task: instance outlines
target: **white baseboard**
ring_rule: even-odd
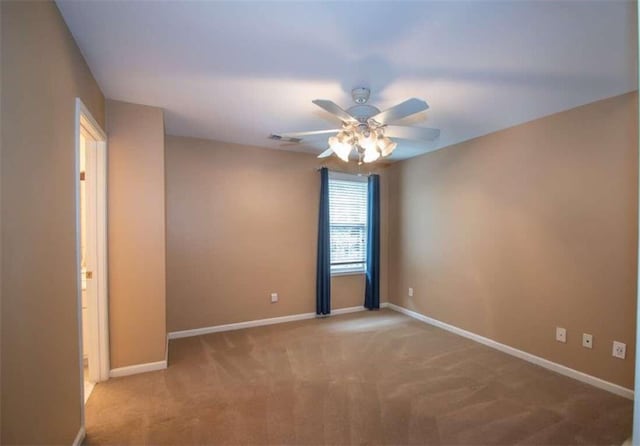
[[[226,331],[269,325],[316,318],[316,313],[301,313],[292,315],[249,321],[192,329],[170,332],[168,334],[168,339],[176,339]],[[332,310],[330,315],[338,315],[362,311],[366,309],[362,306],[349,307]],[[383,303],[381,307],[387,303]]]
[[[112,369],[109,374],[110,378],[113,378],[126,376],[154,371],[162,370],[167,368],[167,360],[160,361],[140,364]]]
[[[165,355],[165,362],[168,366],[168,361],[169,343],[169,337],[167,334],[166,338]]]
[[[367,309],[363,306],[356,306],[354,307],[349,307],[332,310],[331,311],[331,315],[338,315],[352,313],[357,312],[364,311]]]
[[[493,340],[429,317],[397,305],[388,302],[387,307],[394,310],[431,325],[448,331],[458,335],[488,346],[508,354],[569,377],[629,399],[633,400],[634,396],[634,391],[618,385],[570,368]]]
[[[86,431],[84,426],[81,426],[72,444],[72,446],[81,446],[83,441],[84,441],[86,435]]]
[[[299,314],[249,321],[212,326],[178,331],[170,332],[168,334],[168,339],[176,339],[201,335],[220,332],[236,330],[247,328],[269,325],[315,318],[317,313],[302,313]]]

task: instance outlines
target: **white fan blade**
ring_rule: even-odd
[[[440,134],[440,130],[433,128],[416,127],[392,125],[384,126],[384,133],[387,137],[414,140],[420,140],[431,141],[437,139]]]
[[[330,148],[329,148],[317,156],[317,158],[324,158],[328,157],[333,154],[333,150]]]
[[[341,131],[340,129],[331,129],[327,130],[322,130],[302,132],[284,133],[278,134],[283,137],[292,138],[302,138],[308,136],[321,135],[328,134],[337,133]]]
[[[320,99],[311,101],[318,106],[337,117],[344,122],[353,123],[358,122],[355,118],[348,113],[332,101],[328,100],[323,100]]]
[[[370,118],[380,124],[386,124],[406,117],[425,110],[429,108],[428,104],[423,100],[412,98],[386,110]]]

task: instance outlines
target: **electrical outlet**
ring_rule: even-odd
[[[615,341],[613,343],[612,356],[613,356],[620,359],[625,359],[626,355],[626,344],[621,342]]]
[[[271,293],[271,303],[277,303],[278,301],[278,294],[276,293]]]
[[[561,327],[556,327],[556,341],[564,343],[566,343],[566,329]]]
[[[593,348],[593,337],[591,334],[583,333],[582,344],[583,347],[591,349]]]
[[[409,287],[408,290],[408,295],[409,297],[413,297],[414,293],[414,289],[411,287]]]

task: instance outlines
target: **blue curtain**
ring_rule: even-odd
[[[380,259],[380,190],[379,175],[370,175],[368,178],[368,194],[367,217],[367,245],[366,268],[366,276],[365,299],[364,306],[368,309],[380,309],[379,291]]]
[[[316,311],[317,315],[326,315],[330,314],[331,281],[330,260],[330,227],[329,204],[329,181],[327,168],[320,168],[320,175],[321,182],[320,193],[319,217],[318,230],[317,255],[316,299]]]

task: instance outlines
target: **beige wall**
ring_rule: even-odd
[[[1,188],[2,194],[2,349],[1,368],[2,444],[25,443],[71,444],[80,428],[81,409],[75,243],[75,139],[74,132],[75,98],[80,96],[99,123],[104,124],[104,98],[53,2],[12,2],[2,1],[0,5],[2,21],[2,97],[1,110],[2,132]]]
[[[2,236],[1,217],[0,220],[0,395],[2,395],[2,369],[1,365],[2,359],[2,284],[2,248],[1,244]],[[2,8],[0,5],[0,98],[2,98],[2,42]],[[2,102],[0,99],[0,174],[2,170],[2,115],[1,111],[2,107]],[[0,399],[0,443],[2,440],[2,411],[1,396]],[[0,183],[0,209],[2,209],[1,200],[2,195],[1,190],[1,180]]]
[[[633,93],[597,102],[479,138],[397,164],[388,169],[391,177],[391,208],[390,300],[407,308],[545,358],[632,389],[634,383],[637,220],[637,94]],[[620,360],[611,356],[613,339],[627,343],[627,360]],[[569,330],[566,345],[554,341],[556,325]],[[581,347],[582,332],[594,334],[594,350]],[[415,297],[407,298],[407,287],[415,287]]]
[[[315,281],[319,178],[316,168],[321,164],[314,155],[264,149],[190,138],[167,136],[166,143],[167,171],[167,319],[168,331],[180,330],[315,311]],[[336,276],[332,281],[332,309],[363,305],[364,276]],[[382,237],[382,269],[381,300],[386,299],[386,231]],[[381,180],[382,220],[386,218],[386,182],[383,176]],[[279,292],[279,303],[270,304],[270,292]],[[345,168],[341,162],[330,167]]]
[[[163,111],[158,108],[108,100],[107,106],[108,156],[108,182],[109,186],[108,203],[109,297],[111,368],[115,368],[164,360],[166,344],[165,283],[165,180]]]

